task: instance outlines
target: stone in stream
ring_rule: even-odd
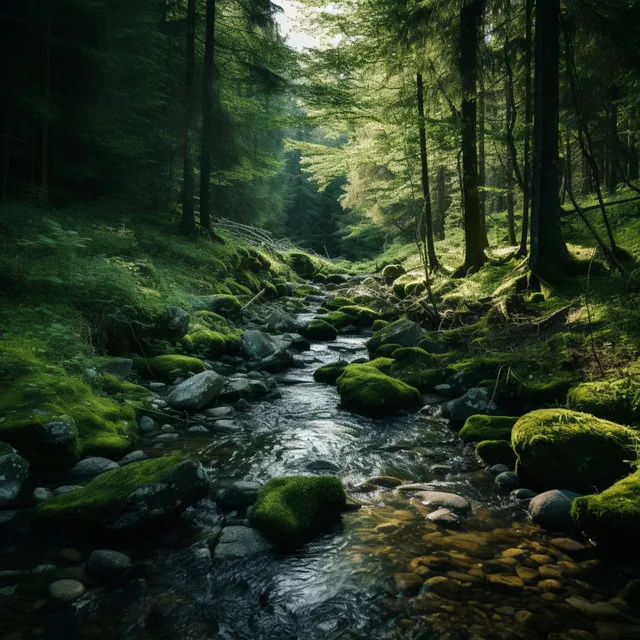
[[[266,325],[267,329],[274,331],[298,333],[302,330],[302,324],[295,317],[281,309],[275,309],[267,319]]]
[[[82,485],[63,485],[53,490],[54,496],[63,495],[83,488]]]
[[[215,559],[223,560],[243,558],[255,555],[261,555],[270,551],[273,549],[273,544],[269,541],[256,529],[243,526],[229,526],[224,528],[213,554]]]
[[[423,584],[423,578],[416,574],[410,573],[395,573],[393,576],[395,591],[405,596],[412,597],[418,594]]]
[[[140,433],[148,433],[154,431],[156,428],[156,424],[152,417],[146,416],[141,416],[138,421],[138,428]]]
[[[215,499],[219,507],[226,511],[238,511],[243,510],[256,503],[258,492],[262,485],[256,482],[244,481],[238,481],[227,487],[223,487],[217,491]]]
[[[210,403],[222,392],[225,382],[225,378],[212,371],[206,371],[192,377],[178,385],[170,394],[167,398],[168,404],[173,408],[194,411],[204,407]]]
[[[17,499],[22,489],[23,484],[28,475],[29,467],[29,463],[23,458],[18,453],[14,448],[9,445],[4,443],[0,443],[0,507],[7,507]]]
[[[187,432],[193,434],[208,434],[209,430],[203,425],[196,425],[187,429]]]
[[[306,471],[307,470],[314,473],[329,473],[334,474],[338,473],[340,469],[339,466],[332,462],[327,460],[314,460],[305,464]]]
[[[495,403],[489,397],[489,391],[485,388],[480,387],[468,390],[462,397],[451,400],[441,405],[441,416],[449,421],[452,427],[456,429],[461,429],[468,418],[474,415],[503,415],[503,413]]]
[[[377,332],[367,341],[366,346],[370,353],[374,353],[382,346],[386,344],[397,344],[403,347],[409,347],[416,346],[426,335],[426,331],[416,323],[407,319],[403,319],[392,323]]]
[[[64,579],[53,582],[49,587],[49,595],[51,599],[61,604],[68,604],[80,598],[85,592],[85,588],[83,584],[76,580]]]
[[[225,430],[234,431],[240,428],[240,424],[232,420],[219,420],[214,423],[214,430]]]
[[[33,492],[32,496],[35,502],[42,502],[48,499],[54,495],[52,491],[43,487],[37,487]]]
[[[141,450],[137,450],[126,455],[120,460],[118,464],[122,467],[135,462],[139,462],[148,459],[148,455]]]
[[[245,354],[250,360],[262,360],[272,355],[276,352],[276,347],[272,338],[268,335],[258,330],[248,329],[242,335],[242,347]]]
[[[221,419],[226,418],[234,413],[233,407],[227,406],[222,406],[214,408],[208,409],[204,411],[204,415],[210,418]]]
[[[503,464],[497,464],[490,468],[489,471],[491,474],[496,476],[509,471],[509,467]]]
[[[538,495],[536,492],[526,488],[519,488],[512,491],[510,495],[516,500],[529,501]]]
[[[499,474],[495,479],[495,484],[501,488],[506,490],[511,491],[519,487],[520,482],[518,476],[514,472],[509,471]]]
[[[133,360],[128,358],[121,358],[113,357],[115,358],[110,358],[105,362],[101,363],[97,367],[98,372],[115,376],[122,379],[126,378],[131,374],[133,367]]]
[[[132,564],[130,557],[122,553],[111,550],[96,550],[91,553],[86,563],[86,570],[91,574],[107,582],[117,580],[121,578],[130,571]]]
[[[529,512],[534,523],[538,524],[544,528],[553,531],[571,531],[574,527],[570,512],[573,501],[581,496],[580,494],[565,490],[552,490],[541,494],[532,499],[529,505]]]
[[[99,457],[87,457],[75,464],[70,471],[70,474],[73,479],[80,480],[89,480],[101,474],[118,468],[119,464],[107,458]]]
[[[441,508],[427,515],[427,519],[436,524],[447,526],[455,526],[460,524],[461,520],[459,516],[454,513],[449,509],[445,508]]]
[[[434,491],[424,491],[419,493],[415,494],[414,498],[418,499],[426,506],[441,508],[445,508],[453,511],[468,512],[471,510],[471,503],[465,498],[456,494]]]

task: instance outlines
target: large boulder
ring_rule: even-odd
[[[109,530],[129,530],[156,525],[178,515],[188,507],[207,496],[210,489],[209,482],[201,465],[193,460],[173,456],[134,463],[99,475],[83,488],[58,495],[38,505],[35,516],[36,523],[44,527],[58,527],[84,532],[86,528]]]
[[[566,490],[552,490],[540,494],[533,498],[529,504],[529,512],[534,523],[538,524],[544,528],[553,531],[570,531],[573,527],[571,516],[571,510],[573,502],[582,496],[580,494]]]
[[[405,269],[402,265],[398,264],[389,265],[384,268],[382,272],[382,279],[384,283],[390,285],[398,278],[406,273]]]
[[[482,462],[491,467],[500,464],[510,467],[514,466],[516,461],[516,457],[509,441],[505,440],[485,440],[477,443],[475,451],[476,455]]]
[[[438,366],[437,361],[430,354],[418,347],[401,347],[394,350],[391,356],[394,360],[388,372],[391,376],[400,380],[424,393],[433,392],[435,388],[447,378],[449,371]]]
[[[421,396],[417,389],[408,385],[385,374],[373,366],[356,364],[347,366],[336,382],[343,406],[349,410],[360,414],[376,416],[391,413],[401,409],[412,410],[419,408],[421,401]]]
[[[15,449],[8,444],[0,442],[0,508],[4,508],[12,504],[18,497],[20,493],[24,482],[28,476],[29,464],[25,459],[21,457]]]
[[[402,319],[388,325],[375,333],[367,342],[367,348],[371,354],[375,354],[380,347],[387,344],[397,344],[403,347],[411,347],[415,346],[426,337],[426,331],[416,323],[407,319]]]
[[[261,360],[270,356],[276,352],[276,347],[272,338],[263,332],[256,330],[246,330],[242,335],[242,345],[245,355],[252,360]]]
[[[219,540],[214,551],[214,558],[218,560],[233,560],[258,555],[262,555],[273,550],[273,544],[267,539],[257,529],[244,526],[228,526],[223,529]]]
[[[316,267],[310,256],[301,252],[292,252],[288,254],[288,261],[291,267],[298,276],[306,280],[312,279],[316,272]]]
[[[308,540],[321,531],[338,520],[346,504],[346,496],[341,482],[337,478],[323,476],[319,477],[298,477],[278,478],[270,481],[260,490],[252,515],[252,524],[256,527],[268,538],[280,545],[289,547]]]
[[[319,368],[315,371],[313,376],[315,381],[321,383],[335,385],[349,363],[345,361],[340,361],[336,362],[330,363]]]
[[[175,409],[190,410],[194,411],[205,407],[209,404],[222,392],[225,382],[225,378],[212,371],[205,371],[183,382],[172,391],[167,398],[168,404]]]
[[[640,531],[640,470],[616,483],[599,494],[582,497],[576,500],[572,505],[571,514],[573,521],[578,528],[607,551],[637,557],[639,555],[637,547],[638,532]]]
[[[73,479],[79,481],[88,480],[108,471],[118,468],[118,463],[106,458],[100,457],[88,457],[75,464],[73,468],[70,470],[70,474]]]
[[[630,460],[635,460],[637,453],[638,436],[629,428],[587,414],[561,409],[545,409],[532,412],[520,418],[513,428],[511,442],[518,459],[517,470],[525,485],[543,489],[562,487],[585,493],[604,490],[618,479],[629,474],[631,470]]]
[[[309,340],[314,341],[332,341],[336,340],[338,333],[337,329],[332,325],[322,319],[315,319],[308,324],[304,332],[305,337]]]
[[[267,329],[273,331],[299,333],[302,329],[302,325],[295,317],[281,309],[275,309],[270,315],[267,320]]]
[[[461,429],[467,420],[474,415],[482,415],[499,416],[502,412],[495,402],[489,398],[489,391],[485,388],[479,387],[468,390],[462,397],[451,400],[441,405],[441,416],[449,421],[450,425],[455,429]]]

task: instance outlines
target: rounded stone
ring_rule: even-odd
[[[73,602],[82,596],[85,592],[85,588],[83,584],[77,580],[67,579],[54,581],[49,587],[49,595],[53,600],[62,604],[67,604]]]
[[[80,461],[71,469],[70,474],[74,479],[83,480],[88,480],[103,473],[119,468],[119,465],[115,462],[109,459],[101,457],[87,457]]]
[[[501,488],[507,490],[512,490],[518,488],[519,484],[519,478],[514,472],[508,471],[499,474],[495,479],[495,483]]]
[[[88,572],[96,576],[105,580],[111,580],[120,578],[130,570],[132,565],[131,559],[126,554],[111,550],[97,550],[92,552],[86,564],[86,568]]]
[[[32,496],[35,502],[42,502],[48,499],[53,496],[53,492],[43,487],[37,487],[33,492]]]
[[[141,433],[148,433],[156,429],[156,423],[151,417],[147,416],[141,416],[138,421],[138,428]]]

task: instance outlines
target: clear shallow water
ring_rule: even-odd
[[[605,603],[632,574],[615,564],[585,569],[549,545],[549,536],[527,523],[524,510],[496,490],[489,474],[478,469],[473,455],[443,422],[426,416],[406,414],[372,420],[341,410],[335,388],[313,382],[314,369],[341,356],[350,361],[366,355],[363,338],[347,336],[331,344],[316,344],[303,357],[307,366],[281,374],[281,399],[254,404],[249,412],[236,415],[237,429],[179,441],[176,447],[197,452],[216,481],[251,480],[263,482],[275,476],[320,473],[337,474],[349,489],[373,476],[387,475],[465,496],[473,504],[473,514],[459,531],[444,531],[425,519],[425,508],[406,494],[384,488],[372,494],[354,494],[365,503],[359,511],[345,514],[341,525],[292,554],[270,553],[236,561],[213,560],[205,534],[224,523],[224,516],[210,499],[187,511],[184,526],[158,540],[140,541],[123,550],[146,565],[140,575],[117,589],[93,588],[73,607],[61,614],[42,605],[45,581],[23,592],[14,613],[24,634],[13,638],[80,639],[214,639],[314,640],[406,638],[498,638],[546,638],[551,631],[583,630],[595,637],[640,637],[635,621],[628,613],[586,616],[565,601],[571,596]],[[546,591],[536,586],[539,579],[518,589],[489,582],[489,574],[515,576],[516,567],[536,567],[534,555],[553,554],[548,564],[571,563],[554,588]],[[419,598],[406,598],[394,591],[394,574],[411,571],[428,580],[437,576],[450,582],[427,587]],[[430,472],[431,467],[446,464],[453,469],[446,477]],[[523,555],[507,563],[502,554],[519,547]],[[521,610],[533,615],[535,623],[521,623]],[[599,635],[598,625],[609,625],[609,635]],[[96,541],[86,540],[87,551],[96,547]]]

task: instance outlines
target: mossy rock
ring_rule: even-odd
[[[193,357],[174,354],[156,356],[136,363],[136,368],[141,375],[155,379],[164,382],[172,382],[178,377],[182,377],[203,372],[206,368],[202,361]]]
[[[392,368],[395,362],[392,358],[379,357],[367,363],[367,366],[373,367],[379,371],[388,375],[389,375]]]
[[[367,341],[367,347],[370,353],[376,353],[378,349],[384,345],[389,344],[398,344],[403,347],[408,347],[417,346],[418,343],[425,338],[426,332],[416,323],[407,319],[402,319],[392,323],[380,330],[375,332],[373,336]]]
[[[252,290],[248,287],[236,281],[230,279],[225,281],[226,287],[229,293],[231,294],[243,296],[249,296],[253,295]]]
[[[206,329],[202,329],[186,335],[183,339],[182,343],[185,350],[191,353],[214,359],[226,354],[231,354],[238,353],[241,348],[241,341],[239,335],[230,334],[225,335],[217,331],[213,331]]]
[[[504,440],[510,440],[513,428],[519,418],[511,417],[480,415],[473,415],[467,419],[459,435],[464,442],[474,442]]]
[[[335,385],[338,379],[342,374],[349,363],[344,361],[331,363],[317,369],[314,373],[314,381],[325,384]]]
[[[137,429],[134,410],[130,407],[121,405],[111,399],[94,394],[90,386],[81,379],[60,374],[30,374],[19,378],[0,392],[0,413],[4,418],[0,425],[0,440],[13,446],[36,467],[51,469],[64,469],[70,467],[83,456],[94,455],[109,457],[125,455],[137,440]]]
[[[303,298],[310,295],[318,296],[322,295],[322,290],[317,287],[310,285],[303,285],[298,287],[293,291],[293,295],[297,297]]]
[[[525,415],[516,422],[512,432],[511,442],[518,459],[517,469],[525,484],[544,489],[566,489],[582,493],[604,490],[618,479],[629,474],[631,467],[630,461],[637,458],[638,437],[631,429],[587,414],[561,409],[542,409]]]
[[[35,514],[35,523],[41,527],[71,529],[83,534],[88,529],[104,529],[114,531],[124,531],[156,525],[177,516],[188,507],[208,495],[210,487],[203,469],[198,463],[178,456],[172,456],[130,464],[99,475],[81,489],[53,497],[39,505]]]
[[[414,410],[420,407],[421,397],[418,390],[398,380],[386,375],[374,367],[367,365],[349,365],[337,381],[337,385],[343,406],[349,410],[360,414],[377,416],[394,412],[398,410]]]
[[[198,324],[203,326],[210,330],[224,332],[230,331],[230,326],[226,318],[219,314],[205,310],[195,313],[192,320],[194,324]]]
[[[398,278],[406,273],[405,269],[402,265],[398,264],[393,264],[385,267],[382,272],[382,280],[387,284],[391,284]]]
[[[353,306],[356,304],[352,299],[339,296],[326,301],[323,305],[330,311],[334,311],[339,310],[343,307]]]
[[[287,257],[287,261],[296,274],[305,280],[309,280],[313,278],[317,270],[316,265],[309,255],[299,252],[290,252]]]
[[[495,400],[504,409],[515,413],[519,413],[541,407],[550,407],[563,405],[567,392],[575,382],[574,377],[564,374],[558,374],[546,380],[528,380],[524,383],[513,377],[506,378],[506,374],[501,380],[496,390]],[[491,385],[496,381],[492,380]]]
[[[629,378],[617,380],[583,383],[570,390],[567,396],[567,406],[571,409],[592,414],[598,417],[630,425],[640,425],[640,382]]]
[[[134,405],[143,405],[150,399],[150,391],[144,387],[122,379],[112,374],[103,374],[91,385],[98,390],[122,403]]]
[[[393,352],[394,363],[388,372],[391,376],[400,380],[424,393],[433,391],[437,385],[442,384],[451,374],[450,370],[439,367],[437,360],[431,355],[417,347],[400,347]]]
[[[346,496],[341,481],[336,478],[323,476],[321,477],[299,477],[279,478],[271,480],[259,491],[252,515],[252,524],[262,532],[265,536],[281,546],[289,548],[309,540],[323,532],[331,525],[337,522],[346,505]]]
[[[341,313],[345,314],[352,321],[346,324],[352,324],[358,327],[369,327],[373,324],[375,320],[379,319],[379,313],[367,307],[355,305],[353,306],[347,306],[343,307],[338,311],[333,313]]]
[[[572,505],[571,516],[578,529],[595,542],[606,551],[620,556],[637,558],[640,554],[638,547],[638,531],[640,531],[640,470],[621,480],[599,494],[582,497],[575,500]]]
[[[342,311],[333,311],[328,313],[323,316],[323,320],[331,325],[338,330],[350,325],[355,325],[355,319]]]
[[[505,440],[485,440],[478,443],[475,450],[477,457],[485,464],[489,466],[493,466],[498,464],[502,464],[511,467],[516,463],[516,456],[509,441]]]
[[[377,355],[381,357],[392,358],[394,353],[399,349],[404,348],[398,344],[384,344],[376,351]]]
[[[323,319],[315,319],[308,324],[304,332],[304,336],[309,340],[314,341],[332,341],[336,340],[338,333],[337,329]]]
[[[405,297],[414,297],[422,295],[426,290],[426,285],[422,282],[412,282],[414,283],[409,283],[404,286]]]
[[[234,295],[222,294],[207,296],[197,298],[193,300],[193,305],[196,310],[206,310],[230,318],[237,317],[241,314],[242,306],[238,300]]]
[[[372,327],[373,331],[377,331],[382,329],[389,325],[390,323],[389,321],[380,319],[378,319],[373,322]]]

